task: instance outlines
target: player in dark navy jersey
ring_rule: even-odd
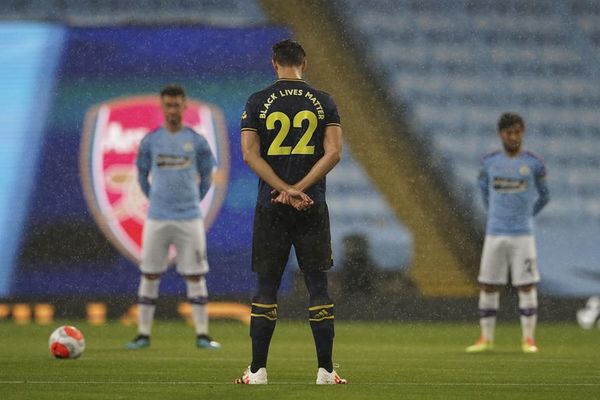
[[[333,265],[328,211],[325,196],[326,185],[325,176],[340,160],[342,148],[342,131],[336,106],[331,96],[311,86],[302,79],[306,64],[305,53],[301,45],[291,39],[274,44],[272,63],[278,79],[274,84],[249,97],[241,121],[241,140],[244,160],[259,177],[259,186],[253,233],[252,269],[257,275],[257,291],[252,303],[250,335],[252,339],[252,363],[235,383],[252,384],[267,384],[266,364],[269,346],[277,318],[277,293],[290,251],[293,245],[310,296],[309,319],[315,343],[318,361],[317,384],[333,384],[348,383],[333,370],[332,356],[334,332],[334,305],[328,294],[326,272]]]
[[[284,181],[290,183],[297,183],[308,174],[313,167],[324,155],[324,138],[327,127],[340,127],[340,120],[335,104],[329,95],[312,87],[303,80],[282,78],[266,89],[252,95],[248,101],[242,120],[242,131],[255,132],[260,140],[260,155],[269,165],[275,174]],[[315,202],[325,202],[325,176],[306,189],[306,194]],[[259,192],[258,203],[264,206],[270,206],[273,188],[259,175]]]

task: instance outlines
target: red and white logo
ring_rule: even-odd
[[[117,99],[99,104],[91,108],[86,116],[81,148],[81,178],[87,203],[102,231],[121,252],[136,263],[140,261],[141,255],[142,230],[148,206],[148,201],[139,187],[135,162],[140,142],[144,136],[162,125],[164,120],[158,96],[142,96]],[[226,127],[222,112],[214,106],[188,98],[183,118],[184,124],[192,128],[207,140],[217,161],[217,167],[213,177],[213,185],[200,204],[207,231],[210,227],[221,206],[226,190],[229,171],[229,157]]]

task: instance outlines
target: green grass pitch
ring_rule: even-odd
[[[525,355],[520,352],[520,329],[518,324],[498,324],[496,352],[490,354],[468,355],[463,352],[464,347],[473,342],[478,334],[477,323],[399,323],[337,322],[335,360],[338,372],[351,383],[346,386],[317,387],[314,383],[316,371],[313,342],[307,323],[280,321],[272,342],[268,368],[269,386],[237,386],[230,383],[247,365],[250,357],[248,327],[236,322],[214,321],[211,325],[213,336],[224,344],[220,352],[195,349],[192,328],[181,322],[157,321],[150,349],[127,351],[122,346],[135,335],[135,330],[116,323],[95,327],[82,322],[73,323],[85,333],[87,349],[79,360],[56,360],[50,356],[47,346],[48,335],[59,323],[45,327],[33,325],[18,326],[10,322],[0,322],[0,398],[4,400],[17,399],[262,399],[307,399],[311,398],[368,399],[545,399],[592,398],[600,397],[600,329],[583,331],[575,324],[540,324],[537,331],[541,354]]]

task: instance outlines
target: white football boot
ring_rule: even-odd
[[[267,384],[267,372],[265,367],[261,368],[255,373],[251,372],[250,365],[245,370],[240,378],[235,379],[234,384]]]
[[[341,378],[334,369],[330,374],[325,368],[319,368],[316,380],[316,384],[320,385],[321,384],[348,384],[348,380]]]
[[[576,317],[579,324],[583,329],[591,329],[600,315],[600,297],[594,296],[589,298],[586,304],[586,307],[577,311]]]

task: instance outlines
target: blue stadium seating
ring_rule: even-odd
[[[180,24],[187,23],[224,26],[263,25],[267,22],[266,17],[257,1],[243,0],[171,0],[167,1],[147,0],[125,1],[87,0],[2,0],[0,4],[0,19],[8,20],[31,19],[37,19],[57,21],[64,21],[76,25],[107,25],[129,23],[159,23],[163,24],[170,23]]]
[[[404,269],[409,266],[412,258],[412,237],[406,227],[399,222],[386,202],[362,168],[354,159],[346,146],[343,159],[327,177],[328,206],[330,210],[333,251],[337,261],[341,261],[344,253],[343,244],[344,238],[349,235],[359,234],[364,236],[368,241],[372,254],[378,255],[375,259],[378,267],[384,269]]]
[[[591,225],[586,231],[600,233],[600,138],[600,3],[583,0],[570,0],[563,2],[436,0],[335,0],[335,6],[365,56],[370,59],[376,75],[381,76],[391,98],[407,108],[412,130],[430,144],[432,154],[442,159],[453,173],[451,177],[467,206],[484,216],[475,183],[480,156],[499,145],[494,124],[502,112],[511,110],[523,114],[527,124],[526,146],[543,155],[549,167],[549,182],[553,198],[549,206],[539,217],[538,228],[544,241],[544,232],[559,227],[567,235],[578,235],[582,224]],[[576,289],[553,286],[548,290],[574,294]],[[586,249],[590,261],[595,250]],[[589,262],[600,268],[597,261]]]

